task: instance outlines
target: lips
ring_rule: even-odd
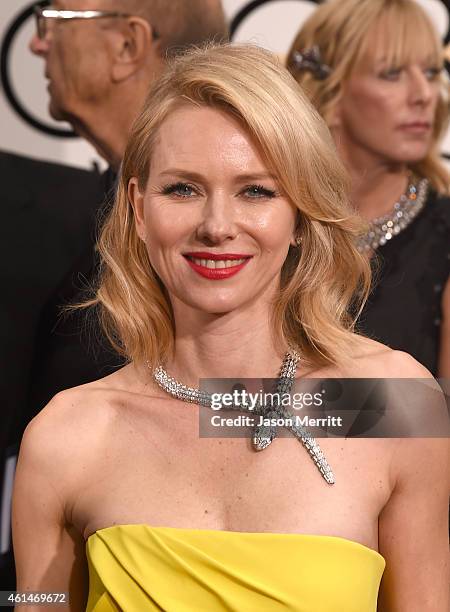
[[[240,265],[246,261],[245,259],[229,260],[221,260],[223,259],[217,260],[207,259],[189,258],[192,262],[199,266],[205,267],[209,269],[224,269],[234,267]]]
[[[200,275],[211,280],[220,280],[228,278],[236,274],[245,267],[250,260],[252,256],[247,254],[229,253],[192,252],[184,254],[184,258],[193,270]]]
[[[410,131],[428,131],[431,127],[431,123],[426,121],[415,121],[413,122],[407,123],[400,125],[400,129]]]

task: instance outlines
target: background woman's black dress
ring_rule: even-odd
[[[440,343],[440,331],[442,294],[450,273],[450,199],[437,196],[435,192],[430,192],[423,209],[410,225],[383,246],[377,248],[377,258],[373,258],[374,286],[368,301],[358,323],[358,330],[372,338],[385,344],[394,349],[408,352],[436,376]]]

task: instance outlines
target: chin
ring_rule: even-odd
[[[405,164],[409,165],[418,163],[424,159],[428,153],[430,147],[421,145],[420,146],[409,143],[408,147],[402,147],[396,150],[386,151],[385,155],[388,162],[396,164]]]
[[[402,152],[403,154],[404,161],[408,163],[417,163],[421,161],[426,157],[429,152],[432,145],[432,141],[428,139],[414,142],[414,141],[407,143]]]
[[[209,296],[204,294],[200,295],[190,294],[189,296],[177,294],[178,300],[187,306],[199,312],[209,315],[222,316],[239,310],[249,302],[243,298],[242,293],[238,296],[233,290],[232,294],[227,292],[222,295],[216,290],[214,290],[213,294]]]
[[[428,148],[426,150],[418,152],[415,155],[414,152],[409,152],[409,155],[405,155],[402,159],[401,161],[409,165],[419,163],[424,160],[428,152]]]
[[[238,310],[243,306],[242,300],[233,300],[225,299],[223,300],[215,298],[210,300],[201,300],[188,304],[198,311],[209,315],[222,316]]]
[[[50,115],[54,120],[59,121],[63,121],[64,117],[59,107],[52,101],[50,101],[48,109]]]
[[[48,110],[51,117],[56,121],[69,121],[69,112],[65,111],[63,106],[59,103],[52,97],[49,102]]]

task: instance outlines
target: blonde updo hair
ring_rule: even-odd
[[[151,266],[145,246],[137,235],[133,210],[127,196],[128,183],[132,177],[137,177],[141,193],[146,189],[151,158],[159,128],[171,112],[185,104],[216,108],[238,119],[260,149],[269,169],[276,176],[281,189],[299,211],[297,232],[301,237],[301,249],[291,247],[281,272],[280,292],[273,306],[273,333],[280,346],[285,343],[298,348],[304,359],[312,363],[336,363],[352,355],[352,346],[361,341],[352,331],[354,318],[348,314],[350,304],[356,314],[367,295],[370,283],[370,269],[366,259],[355,248],[355,239],[363,230],[348,203],[348,177],[338,157],[330,134],[324,122],[303,94],[295,81],[270,52],[248,45],[221,45],[192,50],[172,60],[164,74],[151,90],[140,115],[133,126],[123,161],[118,189],[113,207],[103,227],[98,245],[102,263],[99,285],[95,298],[88,304],[97,304],[106,334],[116,349],[129,360],[140,362],[148,360],[152,366],[167,360],[172,354],[175,331],[172,308],[162,280]]]
[[[383,36],[376,41],[378,47],[382,44],[383,56],[390,66],[402,66],[425,50],[437,67],[443,67],[444,53],[437,31],[426,13],[415,0],[329,0],[318,7],[306,21],[297,35],[288,54],[287,61],[288,68],[307,94],[318,111],[330,126],[335,108],[340,99],[344,85],[350,76],[370,54],[376,54],[380,49],[369,48],[370,36],[382,22]],[[447,76],[441,75],[442,86],[436,113],[432,144],[425,158],[409,166],[417,176],[428,178],[435,189],[442,193],[450,193],[450,175],[440,156],[440,143],[448,126],[449,116],[449,88]],[[330,75],[321,80],[315,78],[311,72],[297,69],[294,54],[316,46],[320,49],[321,62],[332,68]]]

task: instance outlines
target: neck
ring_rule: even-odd
[[[362,147],[354,146],[348,148],[338,135],[336,139],[340,156],[350,174],[352,186],[351,195],[351,201],[358,211],[365,219],[370,220],[384,215],[390,212],[402,194],[406,191],[409,181],[410,172],[406,163],[396,163],[388,161]]]
[[[274,341],[268,312],[264,312],[258,304],[239,313],[235,311],[222,315],[211,315],[188,309],[183,305],[183,315],[180,314],[181,309],[174,304],[176,327],[176,337],[174,354],[167,366],[169,374],[185,384],[197,387],[201,378],[272,378],[278,375],[287,346]]]
[[[92,144],[100,155],[117,171],[121,164],[132,125],[140,110],[148,87],[147,82],[140,87],[128,84],[128,87],[119,89],[109,99],[102,99],[101,104],[90,107],[80,117],[74,116],[68,118],[77,134]]]

